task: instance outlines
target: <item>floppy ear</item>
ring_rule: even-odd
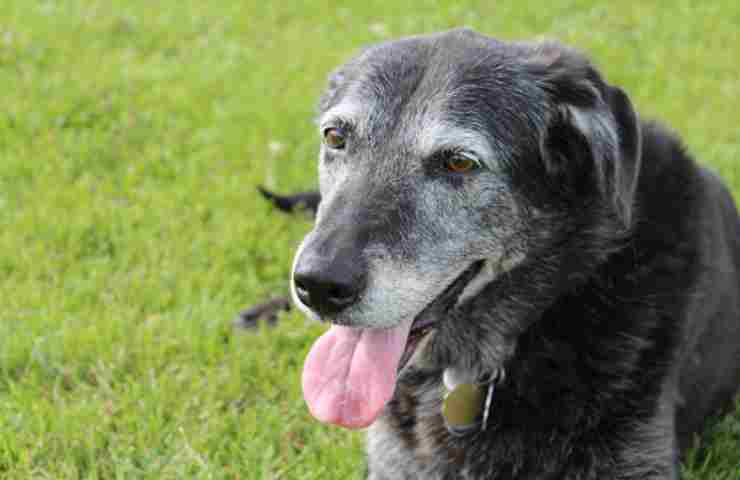
[[[557,107],[556,112],[548,119],[540,146],[541,153],[548,175],[555,175],[560,182],[576,192],[589,191],[595,186],[613,208],[615,213],[627,228],[632,224],[633,205],[641,159],[641,136],[639,120],[628,97],[621,89],[607,85],[595,69],[581,54],[554,44],[547,44],[529,65],[534,68],[545,91]]]
[[[616,163],[614,175],[613,200],[618,213],[627,227],[632,223],[632,211],[641,163],[642,139],[639,119],[627,95],[619,87],[607,87],[606,101],[609,106],[616,125],[616,130],[618,141],[618,155],[615,159]]]

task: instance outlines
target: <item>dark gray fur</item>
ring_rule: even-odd
[[[495,274],[485,286],[439,312],[440,321],[429,344],[401,374],[394,398],[368,432],[369,478],[374,479],[676,479],[678,457],[710,415],[729,405],[740,384],[740,223],[731,196],[716,176],[697,166],[674,136],[656,124],[640,121],[624,91],[607,84],[584,55],[555,43],[503,43],[465,29],[405,39],[370,47],[335,72],[320,103],[320,129],[339,125],[349,133],[346,150],[338,152],[322,147],[320,166],[321,201],[315,227],[300,247],[294,270],[343,272],[348,268],[359,293],[356,302],[336,314],[322,315],[298,301],[298,307],[314,317],[345,325],[383,328],[420,314],[471,263],[486,260]],[[496,389],[489,429],[457,438],[448,435],[441,418],[442,372],[449,368],[476,376],[503,368],[507,379]],[[485,168],[469,175],[450,175],[440,170],[440,161],[451,150],[471,150]]]

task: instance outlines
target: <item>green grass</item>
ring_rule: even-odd
[[[735,1],[527,1],[419,1],[412,9],[401,2],[359,1],[339,7],[330,2],[150,0],[5,0],[0,3],[0,295],[4,303],[0,313],[0,479],[359,478],[363,467],[362,437],[312,421],[301,399],[299,383],[302,360],[320,329],[294,314],[284,316],[278,328],[253,334],[234,334],[229,323],[239,308],[285,290],[293,250],[310,225],[275,215],[255,194],[256,183],[289,192],[314,185],[317,142],[311,116],[327,73],[360,46],[389,37],[466,25],[503,38],[555,37],[589,51],[612,82],[625,86],[644,115],[661,118],[678,131],[701,161],[716,167],[740,195],[740,54],[740,5]],[[689,455],[686,479],[736,480],[740,477],[740,410],[713,425],[708,446]]]

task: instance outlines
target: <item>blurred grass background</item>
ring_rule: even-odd
[[[321,327],[305,323],[298,314],[285,315],[277,328],[244,335],[231,331],[230,321],[241,307],[284,292],[293,250],[310,224],[276,214],[255,195],[257,183],[288,192],[314,186],[317,140],[313,123],[314,106],[328,72],[363,45],[393,37],[466,25],[503,39],[553,37],[589,52],[611,81],[626,88],[643,116],[660,118],[680,133],[701,162],[714,166],[740,195],[740,5],[735,1],[641,1],[599,2],[591,0],[473,1],[419,1],[410,6],[388,1],[292,2],[161,0],[3,0],[0,11],[0,300],[0,479],[182,479],[362,478],[362,436],[321,425],[310,418],[301,398],[299,382],[302,360]],[[684,475],[686,479],[736,480],[740,479],[740,410],[711,426],[708,447],[691,452]]]

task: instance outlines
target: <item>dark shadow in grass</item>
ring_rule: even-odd
[[[291,303],[289,297],[278,297],[246,309],[239,313],[233,322],[233,326],[240,329],[249,330],[258,328],[260,320],[264,321],[269,326],[274,326],[277,322],[279,313],[290,311],[291,307]]]
[[[320,200],[320,194],[316,191],[301,192],[296,194],[283,196],[270,191],[259,185],[257,189],[263,197],[269,201],[277,208],[282,211],[289,213],[294,213],[298,211],[306,211],[312,218],[315,216]]]

